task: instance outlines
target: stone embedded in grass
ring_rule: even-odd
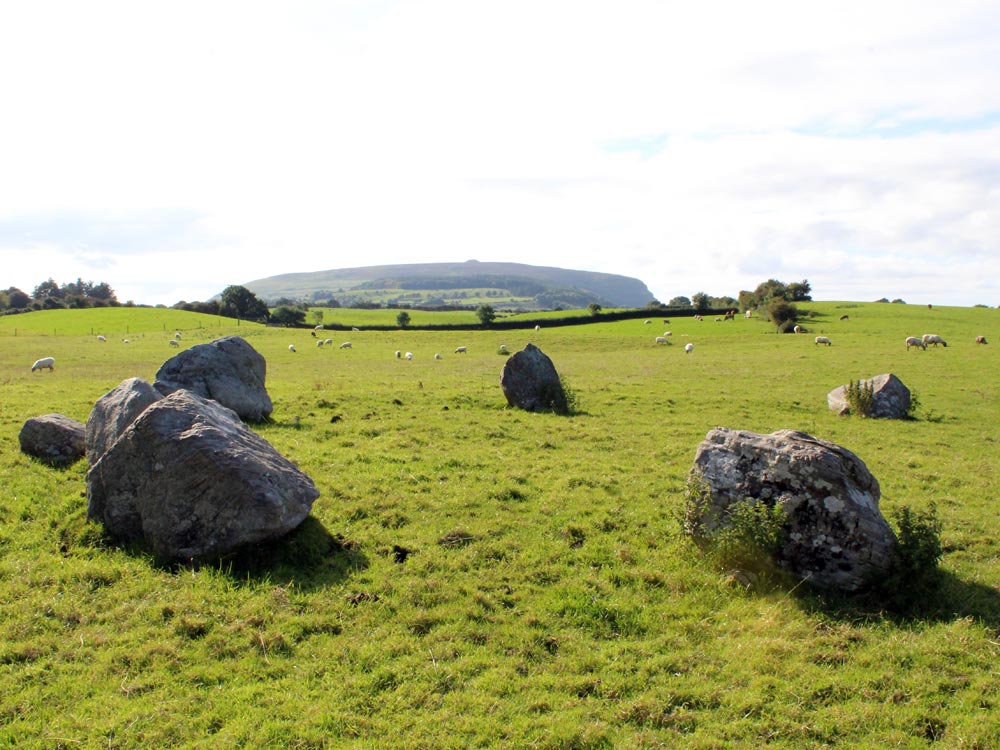
[[[858,386],[871,386],[872,392],[871,407],[869,413],[863,416],[875,418],[904,419],[908,417],[911,403],[911,395],[909,390],[894,374],[889,373],[874,376],[869,379],[860,381]],[[827,400],[830,409],[840,415],[845,415],[851,413],[851,406],[848,396],[848,385],[842,385],[828,393]]]
[[[121,434],[87,473],[88,518],[102,523],[113,537],[125,542],[145,542],[158,557],[187,560],[219,557],[244,545],[281,537],[297,527],[308,515],[319,493],[311,479],[240,421],[237,413],[189,391],[179,390],[147,407]]]
[[[165,362],[157,372],[154,386],[160,393],[167,395],[179,389],[186,389],[206,398],[214,400],[237,413],[244,421],[257,422],[266,420],[272,412],[273,406],[265,388],[266,361],[252,346],[239,336],[229,336],[190,348]]]
[[[96,463],[100,458],[129,425],[149,406],[164,397],[147,382],[139,378],[129,378],[100,398],[95,404],[86,422],[86,453],[90,465]]]
[[[559,414],[569,411],[565,393],[558,374],[550,358],[534,345],[529,342],[524,349],[512,355],[506,362],[501,373],[500,384],[508,405],[530,411],[554,411]]]
[[[891,569],[897,545],[895,536],[879,510],[880,485],[861,460],[847,449],[798,431],[782,430],[766,435],[717,427],[709,432],[697,450],[691,477],[704,495],[693,497],[695,517],[688,519],[688,532],[708,542],[732,520],[731,508],[742,502],[758,503],[783,509],[785,517],[782,538],[774,559],[779,566],[820,587],[848,591],[860,590]]]
[[[71,465],[85,455],[84,425],[61,414],[54,413],[27,419],[19,433],[19,442],[22,452],[35,457],[51,466],[62,467]]]

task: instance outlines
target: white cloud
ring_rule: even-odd
[[[818,298],[924,297],[940,304],[995,303],[997,212],[1000,164],[1000,9],[985,2],[704,3],[515,1],[500,4],[434,0],[410,2],[162,3],[38,1],[0,9],[0,92],[7,115],[0,122],[0,250],[5,260],[0,286],[31,287],[48,277],[106,280],[125,298],[154,303],[204,298],[228,285],[280,273],[393,262],[511,260],[640,276],[662,300],[695,291],[731,295],[766,278],[809,279]],[[164,268],[185,267],[176,283],[164,283]]]

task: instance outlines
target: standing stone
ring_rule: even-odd
[[[867,380],[860,381],[861,386],[865,386],[870,383],[873,389],[872,406],[871,412],[867,416],[875,418],[904,419],[908,417],[911,399],[910,391],[895,375],[888,373],[875,376]],[[848,385],[843,385],[829,392],[827,398],[829,408],[839,415],[845,415],[850,413],[851,407],[847,397]]]
[[[265,387],[266,361],[248,342],[238,336],[229,336],[191,347],[165,362],[158,371],[153,385],[163,396],[180,389],[185,389],[217,402],[234,411],[245,421],[259,422],[268,418],[273,408]]]
[[[89,464],[93,466],[106,451],[130,424],[149,406],[163,397],[146,381],[133,377],[124,381],[97,401],[86,422],[86,451]]]
[[[319,494],[312,480],[279,454],[268,442],[244,425],[233,411],[191,392],[179,390],[147,407],[123,432],[87,473],[88,517],[104,524],[109,534],[125,542],[144,541],[158,556],[175,559],[217,558],[241,546],[283,536],[304,521]]]
[[[553,411],[557,413],[565,413],[569,410],[565,394],[558,374],[550,358],[534,345],[529,342],[523,350],[515,353],[506,362],[501,373],[500,384],[508,405],[530,411]]]
[[[27,419],[19,433],[19,442],[22,452],[35,457],[51,466],[62,467],[68,466],[85,456],[84,424],[60,414],[55,413]]]
[[[764,503],[769,507],[780,506],[786,513],[784,541],[775,561],[780,566],[818,586],[847,591],[859,590],[890,568],[896,551],[896,538],[879,510],[880,487],[860,458],[844,448],[797,431],[781,430],[768,435],[718,428],[710,431],[697,450],[691,477],[697,482],[703,481],[706,497],[695,525],[699,535],[706,539],[728,523],[728,508],[738,502]]]

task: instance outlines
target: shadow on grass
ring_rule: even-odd
[[[804,610],[838,619],[853,621],[887,620],[902,625],[909,623],[946,622],[960,619],[971,618],[984,625],[994,627],[1000,620],[1000,590],[980,583],[964,581],[953,573],[942,571],[938,574],[935,586],[914,591],[874,592],[852,595],[812,591],[798,591],[794,594]]]

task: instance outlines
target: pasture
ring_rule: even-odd
[[[1000,310],[827,302],[806,304],[808,335],[779,335],[763,320],[638,320],[526,331],[332,331],[334,348],[317,349],[309,331],[276,329],[171,310],[52,311],[0,318],[0,748],[547,748],[994,748],[1000,746],[1000,545],[998,534],[1000,411]],[[84,422],[95,400],[129,376],[153,379],[178,329],[184,347],[234,333],[245,337],[266,359],[274,422],[254,428],[312,478],[321,492],[310,518],[288,538],[209,565],[166,565],[109,541],[85,516],[85,460],[64,471],[50,469],[19,452],[17,432],[27,418],[55,411]],[[889,612],[877,602],[818,595],[804,587],[747,591],[706,561],[679,532],[686,479],[697,445],[715,425],[753,430],[799,429],[853,450],[880,481],[885,517],[902,506],[939,509],[945,549],[941,589],[914,612]],[[499,387],[501,343],[514,352],[531,340],[549,355],[579,401],[574,415],[529,414],[507,408]],[[849,380],[893,371],[920,399],[916,420],[893,422],[837,417],[826,408],[826,393]],[[904,338],[939,333],[950,346],[906,351]],[[55,356],[55,372],[28,370],[42,356]],[[833,346],[815,346],[813,335],[828,336]],[[670,345],[653,343],[670,329]]]

